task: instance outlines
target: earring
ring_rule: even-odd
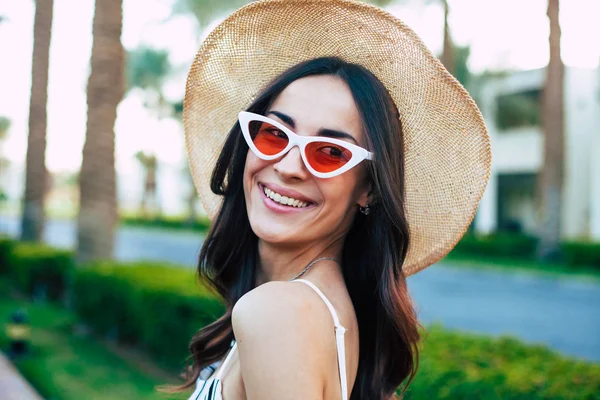
[[[359,206],[359,210],[362,214],[367,215],[369,215],[370,211],[370,208],[368,203],[364,205],[366,206]]]

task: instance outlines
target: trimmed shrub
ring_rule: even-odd
[[[534,256],[538,240],[533,237],[521,234],[507,233],[496,233],[488,235],[479,235],[467,234],[461,239],[452,252],[453,254],[511,258],[531,258]]]
[[[562,247],[563,255],[568,265],[586,265],[600,267],[600,243],[596,242],[576,242],[572,241],[570,242],[563,242]]]
[[[5,236],[0,235],[0,275],[8,274],[9,268],[9,258],[13,248],[14,244],[13,240]]]
[[[121,223],[132,226],[153,227],[159,228],[180,229],[188,229],[200,232],[206,232],[210,227],[210,220],[206,217],[200,217],[193,221],[189,221],[186,217],[169,216],[145,217],[130,215],[120,216]]]
[[[466,234],[458,243],[449,255],[451,259],[453,256],[464,257],[506,258],[521,260],[534,260],[536,255],[536,249],[539,241],[533,237],[521,234],[509,233],[495,233],[488,235],[482,235]],[[600,266],[600,242],[567,241],[562,243],[561,248],[565,263],[574,266]]]
[[[8,258],[9,274],[21,290],[38,299],[60,300],[64,301],[70,279],[75,266],[73,254],[69,251],[55,249],[41,244],[19,242],[13,246]]]
[[[465,400],[469,399],[508,400],[544,399],[548,400],[571,399],[598,399],[600,392],[600,365],[571,359],[562,356],[543,346],[526,345],[513,338],[488,338],[478,335],[447,331],[439,326],[432,326],[427,329],[421,347],[420,365],[417,375],[408,390],[405,399]]]
[[[189,343],[194,333],[223,314],[225,308],[220,301],[204,287],[196,283],[194,271],[179,267],[153,263],[120,264],[104,262],[92,264],[78,270],[75,277],[74,290],[74,308],[79,317],[95,331],[123,342],[138,346],[152,355],[154,359],[169,367],[180,368],[186,356]]]

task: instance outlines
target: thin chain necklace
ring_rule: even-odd
[[[331,260],[337,262],[334,257],[323,257],[315,259],[311,262],[299,273],[295,276],[288,281],[290,281],[294,280],[305,274],[313,265],[320,261],[329,260]]]

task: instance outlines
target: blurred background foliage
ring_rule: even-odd
[[[540,118],[540,97],[541,93],[538,89],[526,92],[521,92],[517,94],[509,94],[497,97],[497,113],[498,117],[496,121],[498,129],[503,130],[507,130],[511,128],[526,127],[532,127],[537,126],[541,123]]]
[[[9,159],[4,156],[3,151],[3,142],[7,135],[10,128],[11,122],[7,117],[0,116],[0,176],[10,163]],[[3,201],[7,200],[7,196],[4,189],[0,184],[0,205]]]

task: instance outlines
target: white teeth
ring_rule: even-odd
[[[309,203],[300,200],[285,196],[283,196],[265,187],[263,187],[265,195],[274,201],[281,204],[299,208],[306,207]]]

